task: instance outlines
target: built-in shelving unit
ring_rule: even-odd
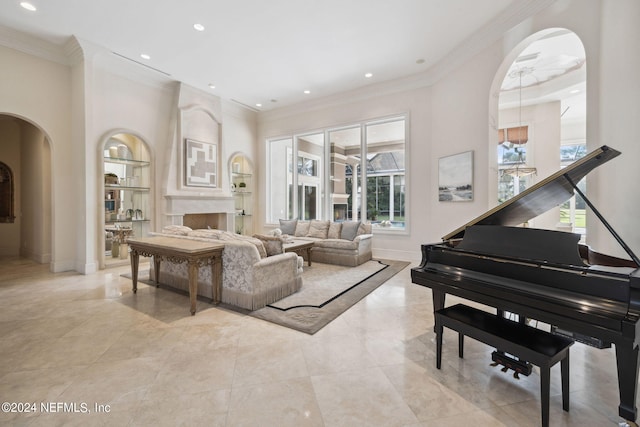
[[[254,186],[252,169],[248,160],[243,155],[235,155],[231,162],[231,190],[234,197],[235,213],[235,230],[237,234],[253,235],[253,205],[254,201],[253,196]]]
[[[151,163],[148,159],[147,151],[142,142],[134,138],[129,138],[126,145],[118,140],[110,139],[104,150],[103,166],[104,174],[104,197],[105,265],[118,264],[120,260],[128,261],[126,240],[130,237],[144,237],[150,233],[152,208],[151,199]]]

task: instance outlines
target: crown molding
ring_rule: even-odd
[[[468,61],[474,56],[494,43],[515,27],[524,21],[534,16],[559,0],[520,0],[515,2],[483,27],[452,50],[434,65],[425,71],[397,79],[367,85],[356,89],[278,108],[258,112],[259,121],[282,119],[305,112],[310,112],[380,97],[386,95],[430,86],[436,83],[458,67]]]
[[[15,50],[34,56],[64,65],[71,65],[64,46],[58,45],[39,38],[34,37],[8,27],[0,25],[0,44]]]

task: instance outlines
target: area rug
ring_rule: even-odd
[[[372,260],[355,267],[348,267],[317,263],[310,266],[304,265],[303,285],[300,291],[263,308],[249,313],[250,316],[265,320],[303,332],[310,334],[314,334],[352,306],[407,266],[409,262],[386,260]]]

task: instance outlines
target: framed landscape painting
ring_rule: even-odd
[[[439,201],[448,202],[473,201],[473,150],[440,158],[438,163],[439,181]]]
[[[189,186],[206,187],[214,188],[217,187],[217,145],[210,143],[197,141],[190,139],[185,139],[184,167],[185,173],[185,185]]]

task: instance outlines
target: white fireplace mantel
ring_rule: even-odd
[[[165,211],[164,215],[165,219],[165,225],[182,225],[184,215],[189,214],[226,214],[226,221],[227,226],[224,228],[233,230],[233,222],[235,211],[235,205],[233,196],[214,196],[199,194],[182,194],[178,195],[165,195]]]

